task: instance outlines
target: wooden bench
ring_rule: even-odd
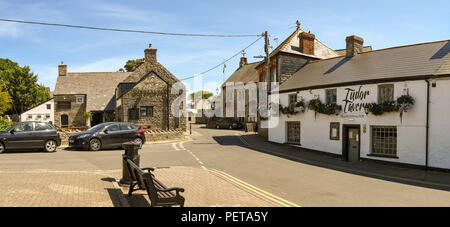
[[[128,169],[132,180],[131,181],[129,190],[128,195],[131,196],[133,191],[140,190],[146,190],[148,195],[151,202],[150,205],[151,207],[158,206],[169,206],[178,205],[182,208],[184,206],[185,198],[179,194],[185,189],[176,187],[172,188],[168,188],[163,184],[155,178],[155,176],[151,172],[155,170],[152,168],[140,168],[131,160],[125,157]]]

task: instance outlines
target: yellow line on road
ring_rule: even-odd
[[[288,201],[272,194],[254,186],[236,178],[224,172],[218,170],[212,169],[208,170],[219,175],[246,189],[272,201],[285,207],[300,207],[300,206],[294,203]]]

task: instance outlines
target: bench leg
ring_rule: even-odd
[[[135,187],[137,183],[131,182],[129,188],[129,190],[128,195],[131,196],[133,191],[134,191],[134,187]]]

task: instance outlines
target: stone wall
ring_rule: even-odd
[[[54,125],[58,127],[61,127],[61,115],[65,114],[68,115],[68,119],[69,127],[84,127],[86,126],[86,122],[84,118],[83,117],[84,112],[86,112],[86,95],[54,95],[55,109],[54,107],[55,114]],[[62,101],[67,101],[71,102],[70,109],[63,109],[59,108],[58,103],[58,102]],[[83,96],[84,98],[84,102],[80,104],[76,104],[76,97],[79,96]]]
[[[183,130],[148,130],[150,131],[146,131],[146,141],[149,142],[161,141],[174,140],[182,140],[186,138],[185,133]]]

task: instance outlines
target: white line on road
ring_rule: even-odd
[[[196,159],[196,161],[200,164],[202,169],[207,170],[207,168],[205,167],[203,162],[192,152],[184,147],[183,144],[185,142],[179,142],[178,145],[180,148],[180,149],[178,148],[176,143],[173,143],[172,145],[174,149],[178,151],[179,150],[183,150],[189,153],[192,157]]]
[[[172,143],[172,147],[176,150],[179,151],[180,150],[176,145],[176,143]]]

